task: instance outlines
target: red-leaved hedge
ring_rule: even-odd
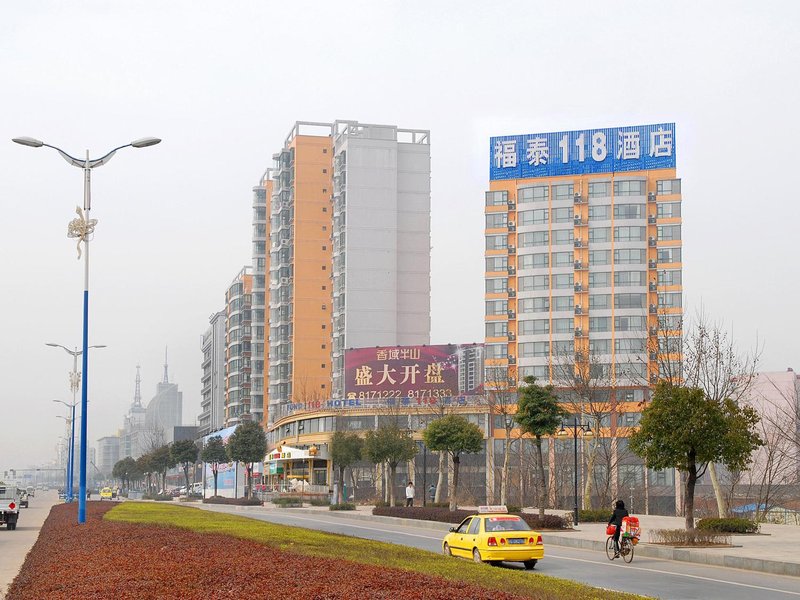
[[[437,507],[374,507],[372,514],[378,516],[387,516],[450,523],[460,523],[468,516],[475,514],[474,510],[460,510],[451,511],[447,508]],[[547,515],[542,519],[536,514],[524,513],[518,515],[525,520],[533,530],[552,529],[562,529],[569,528],[569,524],[559,515]]]
[[[389,599],[420,600],[516,600],[518,596],[430,576],[340,560],[312,557],[274,549],[264,545],[219,534],[201,534],[175,528],[102,521],[102,515],[114,505],[88,501],[88,518],[84,525],[77,525],[76,504],[61,504],[53,508],[19,574],[8,590],[7,600],[47,600],[154,599],[276,598],[284,600]]]

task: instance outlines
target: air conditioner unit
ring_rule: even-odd
[[[516,379],[514,378],[509,378],[508,381],[508,385],[513,387],[514,386],[516,385]]]
[[[657,383],[659,378],[657,374],[651,374],[650,378],[650,382],[653,384]]]
[[[508,266],[507,269],[508,274],[515,274],[516,270],[514,266]]]
[[[514,221],[509,221],[507,226],[509,231],[515,231],[516,229],[516,225]]]
[[[651,269],[656,269],[657,267],[657,261],[652,259],[648,261],[648,268]]]
[[[509,210],[514,210],[516,206],[514,202],[512,201],[508,201],[507,206]]]
[[[574,291],[577,292],[581,292],[583,289],[583,287],[581,283],[576,283],[574,286]]]
[[[653,336],[657,336],[658,334],[658,328],[656,327],[651,327],[649,331],[650,335]]]
[[[652,237],[649,237],[648,242],[649,246],[651,247],[655,247],[656,245],[656,238]]]
[[[507,339],[511,340],[515,340],[515,333],[509,331],[507,334]]]
[[[657,291],[657,286],[656,282],[650,282],[649,286],[649,290],[652,291]]]
[[[652,314],[656,314],[657,312],[657,306],[653,304],[652,303],[649,307],[649,312]]]
[[[281,277],[280,280],[280,284],[289,284],[290,282],[290,278],[288,277]]]
[[[650,360],[654,361],[655,360],[657,359],[657,353],[655,352],[651,352],[649,355]]]
[[[514,297],[516,296],[516,292],[513,288],[509,288],[507,291],[509,297]]]
[[[516,364],[516,357],[514,356],[509,355],[508,358],[508,363],[511,364]]]
[[[656,219],[657,219],[655,215],[649,215],[648,218],[648,223],[651,224],[656,224]]]
[[[653,192],[649,192],[648,195],[648,201],[651,202],[655,202],[656,200],[656,194]]]
[[[580,327],[576,327],[575,330],[575,336],[578,337],[582,337],[583,333],[582,328]]]
[[[291,240],[289,239],[283,239],[285,240],[281,240],[281,245],[287,247],[291,245]]]
[[[574,203],[581,203],[583,199],[581,195],[582,194],[576,193],[574,195]]]
[[[515,318],[515,311],[513,310],[508,310],[507,312],[507,316],[510,320],[511,319]]]
[[[577,248],[581,248],[583,244],[582,243],[582,239],[580,238],[574,240],[574,246]]]
[[[575,306],[575,314],[578,315],[582,314],[582,307],[580,304]]]
[[[516,251],[516,247],[514,246],[516,245],[510,244],[508,246],[508,253],[510,254],[514,254]]]

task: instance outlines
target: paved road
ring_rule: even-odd
[[[625,591],[667,599],[684,600],[692,599],[701,600],[716,599],[735,600],[800,598],[800,578],[764,574],[756,572],[649,558],[635,557],[632,564],[608,561],[605,554],[584,550],[546,545],[546,558],[538,563],[536,572],[572,580],[603,588]],[[348,519],[334,514],[292,514],[290,509],[263,511],[243,511],[217,505],[212,509],[277,523],[327,531],[415,547],[440,553],[442,534],[429,528],[413,528],[390,524]]]
[[[4,597],[8,586],[16,576],[23,563],[28,552],[37,540],[41,527],[49,513],[52,506],[59,502],[56,490],[46,491],[37,491],[35,497],[30,499],[29,508],[20,509],[20,513],[16,530],[10,531],[4,526],[0,527],[0,555],[2,559],[0,563],[0,599]]]

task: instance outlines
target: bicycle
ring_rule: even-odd
[[[626,563],[631,563],[634,556],[634,547],[633,538],[629,536],[620,536],[619,543],[619,556],[621,556]],[[613,536],[608,536],[606,544],[606,553],[609,560],[613,560],[615,557],[615,552]]]

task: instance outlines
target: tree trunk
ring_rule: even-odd
[[[542,441],[540,436],[536,436],[535,441],[537,452],[537,463],[539,479],[539,496],[538,501],[539,517],[544,519],[545,513],[545,509],[547,502],[547,492],[543,462]]]
[[[336,500],[339,505],[347,501],[344,497],[344,490],[343,490],[345,483],[345,467],[339,465],[339,484],[337,492],[338,496]]]
[[[442,491],[444,487],[447,475],[447,453],[443,451],[439,453],[439,465],[437,482],[434,502],[437,504],[441,502],[442,495]]]
[[[389,506],[393,508],[396,504],[395,497],[395,492],[396,468],[397,464],[393,464],[389,463],[389,481],[387,487],[388,492],[389,496]]]
[[[189,468],[188,463],[184,463],[183,470],[184,470],[186,486],[187,494],[188,497],[193,490],[190,489],[189,478]]]
[[[690,452],[689,457],[684,506],[685,510],[685,520],[686,528],[689,532],[694,529],[693,507],[695,487],[697,478],[697,471],[694,452]]]
[[[597,444],[590,440],[588,443],[589,448],[588,453],[586,469],[584,475],[583,509],[592,509],[593,476],[594,468],[596,462],[597,452]]]
[[[218,467],[214,466],[212,469],[213,476],[214,480],[214,496],[218,496]]]
[[[508,473],[509,458],[510,440],[508,436],[508,431],[506,431],[507,436],[504,440],[504,454],[501,474],[500,491],[500,505],[506,505],[507,501]]]
[[[453,488],[450,495],[449,509],[453,511],[457,509],[457,500],[456,500],[458,488],[459,465],[460,461],[460,457],[454,454],[453,459]]]
[[[710,463],[708,467],[717,505],[718,514],[719,518],[726,518],[728,515],[727,504],[719,479],[715,463]]]

